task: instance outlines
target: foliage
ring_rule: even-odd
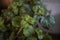
[[[41,17],[41,24],[45,27],[50,28],[51,27],[55,24],[55,20],[53,16],[47,16],[45,17]],[[48,26],[49,26],[50,27],[48,27]]]
[[[44,40],[52,40],[52,37],[47,34],[45,35],[44,36]]]
[[[2,31],[2,30],[6,30],[1,33],[4,33],[3,37],[4,36],[4,38],[5,40],[42,40],[45,37],[42,30],[39,27],[36,28],[35,24],[36,25],[36,21],[40,21],[41,25],[45,27],[47,27],[49,28],[52,27],[55,24],[55,18],[53,16],[50,15],[49,11],[46,9],[46,7],[43,5],[42,0],[15,0],[9,5],[8,9],[3,10],[3,12],[2,12],[2,16],[0,17],[0,31]],[[9,34],[7,36],[4,36],[4,35],[7,35],[5,33]],[[47,12],[49,15],[47,15]],[[5,28],[3,29],[3,28]],[[6,37],[8,37],[6,38]],[[50,37],[49,37],[50,38]],[[50,40],[51,40],[51,39]]]

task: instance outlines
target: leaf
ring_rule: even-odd
[[[23,4],[23,0],[16,0],[12,2],[12,5],[11,3],[9,7],[13,7],[16,6],[14,7],[21,6]]]
[[[29,36],[33,33],[34,33],[34,27],[25,21],[23,20],[21,21],[21,25],[23,28],[23,32],[24,36],[28,37]]]
[[[44,34],[44,40],[52,40],[52,37],[50,35],[46,34],[45,36]]]
[[[26,9],[24,9],[26,8],[22,6],[21,8],[20,6],[20,16],[21,16],[27,13]]]
[[[18,16],[14,16],[16,17],[13,17],[12,21],[12,25],[15,27],[20,27],[21,18]]]
[[[55,17],[54,16],[50,16],[50,17],[49,21],[51,26],[53,26],[55,23]]]
[[[0,31],[4,31],[4,19],[3,21],[2,17],[0,17]]]
[[[30,15],[34,14],[32,12],[32,11],[31,7],[27,4],[23,4],[23,6],[25,9],[26,13],[28,13]]]
[[[23,0],[17,0],[13,1],[15,2],[17,6],[21,6],[23,4]]]
[[[29,25],[26,21],[22,20],[21,21],[21,27],[23,27],[24,28],[29,26]]]
[[[18,8],[14,8],[13,10],[15,15],[19,14],[18,13]]]
[[[31,17],[28,15],[24,15],[24,20],[29,23],[33,25],[35,24],[35,20]]]
[[[43,39],[43,34],[41,29],[37,28],[35,30],[38,36],[38,40],[39,38],[40,40]]]
[[[41,18],[41,22],[42,26],[50,28],[48,27],[52,27],[55,23],[55,18],[52,16],[45,16]]]
[[[12,32],[11,35],[10,35],[8,40],[14,40],[14,36],[15,32]]]
[[[35,21],[39,21],[40,17],[41,16],[36,15],[35,14],[33,18]]]
[[[8,9],[6,11],[5,9],[3,16],[4,14],[5,18],[10,19],[14,16]]]
[[[17,15],[20,8],[17,7],[20,7],[22,5],[23,1],[21,0],[17,1],[19,2],[13,2],[9,7],[11,10],[12,8],[12,12],[13,11],[15,15]]]
[[[33,6],[33,10],[36,15],[45,15],[46,13],[46,9],[42,6],[38,5],[34,5],[36,6]]]
[[[48,20],[46,19],[48,18],[43,17],[42,16],[41,21],[42,26],[47,27],[49,24]]]
[[[37,4],[41,4],[42,0],[34,0],[34,3]]]
[[[29,26],[24,28],[23,31],[24,36],[27,37],[31,36],[34,32],[34,28],[30,25]]]

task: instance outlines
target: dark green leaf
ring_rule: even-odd
[[[50,35],[46,34],[45,36],[44,34],[44,40],[52,40],[52,37]]]
[[[19,16],[15,16],[12,20],[12,25],[15,27],[20,27],[21,18]]]
[[[35,37],[31,37],[27,38],[27,40],[37,40],[37,38]]]
[[[0,17],[0,31],[4,31],[4,19],[3,21],[2,17]]]
[[[8,40],[14,40],[14,38],[15,32],[12,32],[11,35],[10,35]]]

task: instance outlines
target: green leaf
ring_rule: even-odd
[[[12,32],[11,35],[10,35],[8,40],[14,40],[14,38],[15,32]]]
[[[15,15],[19,14],[18,13],[18,10],[17,3],[14,2],[13,4],[8,7],[11,8]]]
[[[33,14],[31,8],[28,4],[23,4],[23,6],[27,14],[28,13],[30,15],[32,15]]]
[[[21,27],[23,27],[24,28],[29,26],[29,23],[25,22],[27,21],[21,20]]]
[[[23,0],[17,0],[13,1],[15,2],[17,6],[21,6],[23,4]]]
[[[35,20],[31,17],[28,15],[24,15],[24,20],[29,23],[33,25],[35,24]]]
[[[35,21],[39,21],[40,17],[41,16],[36,15],[35,14],[33,18]]]
[[[43,39],[43,34],[41,29],[37,28],[35,30],[38,36],[38,40],[39,38],[40,40]]]
[[[22,6],[21,8],[20,6],[20,16],[21,16],[27,13],[26,9],[24,9],[26,8]]]
[[[37,4],[41,4],[42,0],[34,0],[34,3]]]
[[[36,6],[33,6],[33,10],[36,15],[45,15],[46,13],[46,9],[42,6],[38,5],[34,5]]]
[[[8,9],[6,10],[5,10],[3,15],[8,19],[12,18],[13,16],[13,15]]]
[[[34,32],[34,28],[30,25],[29,26],[24,28],[23,31],[24,36],[27,37],[31,36]]]
[[[20,27],[21,18],[18,16],[14,16],[16,17],[13,17],[12,21],[12,25],[15,27]]]
[[[0,17],[0,31],[4,31],[4,19],[3,21],[2,17]]]
[[[13,10],[15,15],[19,14],[18,13],[18,8],[14,8]]]
[[[44,40],[52,40],[52,37],[50,35],[46,34],[45,36],[44,34]]]

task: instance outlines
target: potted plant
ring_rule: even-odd
[[[48,28],[48,31],[50,27],[52,27],[55,24],[55,18],[52,16],[50,15],[50,11],[46,9],[46,7],[43,5],[42,0],[15,0],[10,4],[7,9],[2,10],[2,16],[1,16],[0,21],[1,22],[0,25],[1,27],[0,27],[0,31],[1,31],[4,40],[52,40],[51,36],[48,35],[48,32],[46,31],[46,29],[43,28]],[[41,27],[42,26],[42,27]],[[46,32],[45,31],[46,31]]]

